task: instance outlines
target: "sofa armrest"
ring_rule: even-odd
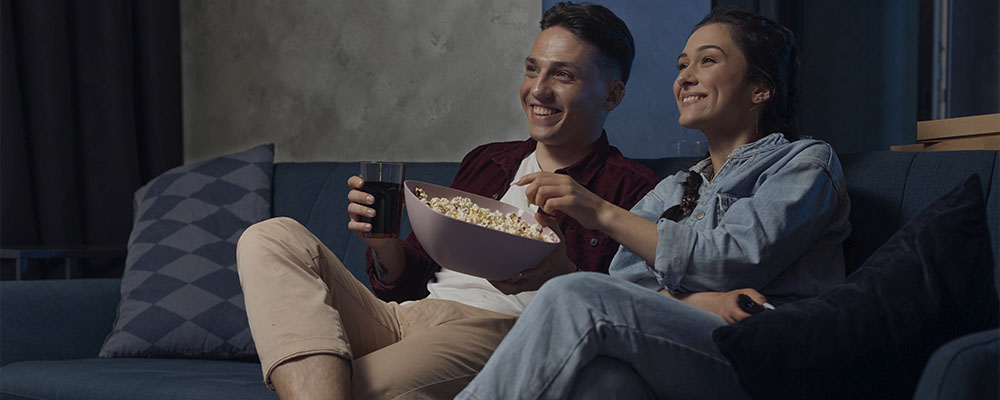
[[[937,349],[928,362],[923,372],[914,397],[915,400],[962,399],[993,399],[1000,398],[1000,344],[1000,330],[994,329],[964,336],[954,340]]]
[[[120,288],[120,279],[81,279],[73,280],[0,281],[0,365],[26,360],[67,359],[96,357],[105,338],[111,330],[116,314]]]

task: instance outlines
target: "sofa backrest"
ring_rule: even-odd
[[[974,151],[921,153],[877,151],[840,155],[853,208],[851,210],[852,233],[845,243],[845,256],[848,272],[853,271],[896,231],[934,200],[953,188],[973,172],[979,174],[987,200],[987,207],[995,264],[1000,269],[1000,156],[999,151]],[[353,162],[320,162],[314,163],[279,163],[275,170],[274,215],[291,217],[303,223],[334,252],[360,281],[369,284],[365,266],[365,244],[347,229],[347,178],[358,173],[358,164]],[[406,178],[448,186],[457,169],[458,163],[407,163]],[[641,160],[662,178],[695,164],[696,158],[662,158]],[[402,235],[410,234],[408,218],[403,218]]]
[[[300,222],[328,246],[360,281],[370,287],[366,266],[365,252],[368,247],[346,227],[348,222],[347,208],[348,178],[359,173],[359,165],[355,162],[315,162],[311,163],[277,163],[274,173],[274,190],[273,215],[290,217]],[[407,163],[405,174],[407,179],[416,180],[448,186],[458,168],[458,162],[420,163]],[[404,210],[400,234],[404,237],[412,231]]]
[[[923,153],[878,151],[840,155],[852,204],[851,217],[852,233],[845,243],[845,254],[848,272],[853,271],[897,230],[912,219],[932,202],[954,188],[970,175],[978,174],[984,191],[987,195],[987,210],[995,267],[1000,266],[1000,248],[998,248],[1000,213],[1000,151],[964,151]]]

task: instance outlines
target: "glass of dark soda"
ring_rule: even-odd
[[[368,206],[375,210],[375,216],[368,219],[373,229],[362,236],[373,238],[398,238],[402,213],[402,207],[404,198],[402,185],[404,178],[405,164],[396,162],[362,161],[360,165],[360,177],[365,181],[362,190],[374,196],[374,204]]]

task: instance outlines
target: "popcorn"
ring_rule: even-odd
[[[415,193],[418,199],[433,210],[446,216],[487,228],[545,242],[554,243],[559,241],[554,233],[543,234],[541,224],[529,224],[523,220],[515,213],[509,213],[505,214],[499,211],[480,207],[467,197],[456,196],[451,199],[438,197],[430,198],[422,188],[415,188]]]

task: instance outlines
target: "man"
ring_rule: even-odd
[[[362,238],[370,247],[368,268],[377,298],[350,274],[331,251],[296,221],[286,218],[271,219],[248,228],[238,245],[238,263],[251,329],[261,359],[265,382],[283,398],[452,398],[476,375],[541,284],[552,277],[580,270],[606,272],[618,244],[599,232],[587,230],[561,213],[552,218],[538,213],[540,220],[564,233],[564,241],[546,260],[512,280],[493,282],[441,268],[424,252],[413,234],[405,240]],[[510,185],[522,176],[541,171],[566,174],[597,195],[628,209],[659,181],[648,168],[626,158],[608,143],[603,127],[607,115],[621,103],[634,54],[633,40],[625,24],[605,7],[587,4],[560,3],[544,14],[541,31],[527,59],[520,93],[531,136],[527,141],[486,144],[475,149],[464,158],[451,186],[535,211],[521,185]],[[350,177],[349,229],[359,234],[372,229],[365,219],[374,215],[372,196],[362,191],[362,178]]]

